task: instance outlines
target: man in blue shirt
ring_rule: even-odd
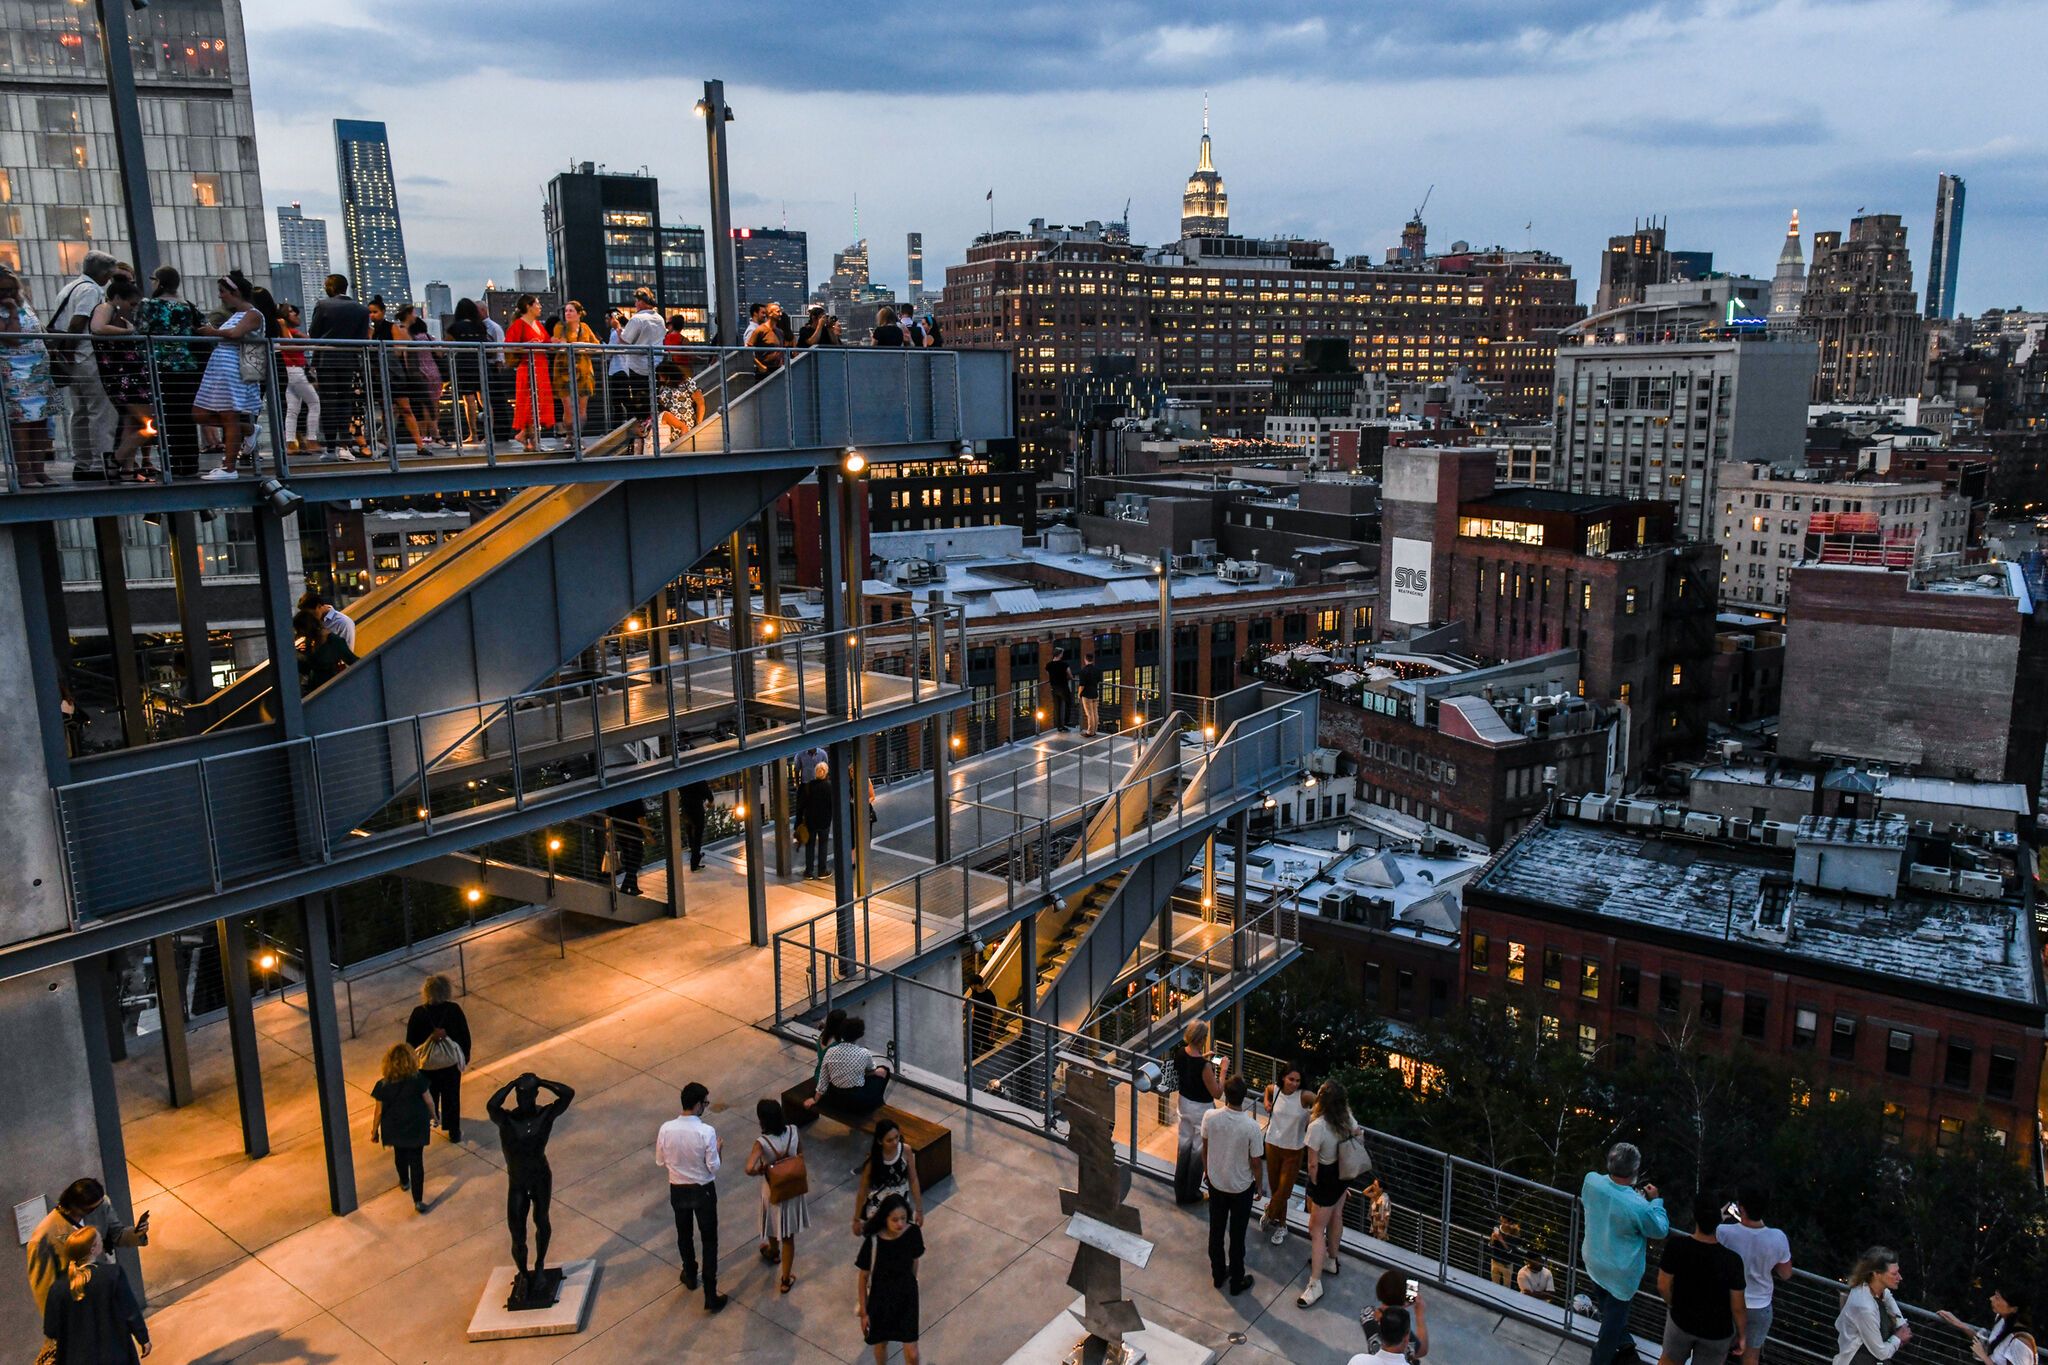
[[[1602,1323],[1589,1365],[1610,1365],[1627,1339],[1629,1305],[1645,1279],[1648,1243],[1668,1236],[1670,1226],[1662,1201],[1652,1183],[1637,1189],[1642,1154],[1632,1143],[1616,1143],[1608,1153],[1606,1173],[1589,1172],[1582,1183],[1581,1198],[1584,1209],[1583,1261],[1593,1282],[1589,1296]]]

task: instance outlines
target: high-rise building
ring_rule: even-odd
[[[1798,211],[1794,208],[1785,241],[1779,256],[1771,287],[1769,321],[1772,326],[1782,328],[1796,327],[1799,323],[1802,299],[1806,282],[1806,272],[1799,226]]]
[[[1959,175],[1944,174],[1939,177],[1932,238],[1925,316],[1928,320],[1943,320],[1954,317],[1956,286],[1965,203],[1965,182]]]
[[[451,287],[447,283],[437,280],[426,283],[423,293],[424,301],[422,306],[425,318],[434,336],[441,337],[441,321],[443,317],[452,314],[454,301]]]
[[[792,319],[802,316],[810,292],[807,233],[796,230],[763,227],[733,229],[738,301],[744,314],[756,303],[774,302]]]
[[[352,294],[363,301],[381,295],[390,305],[411,301],[412,295],[386,127],[382,121],[336,119],[334,123],[340,196]]]
[[[548,271],[562,299],[579,301],[594,313],[613,307],[631,309],[636,289],[648,288],[665,311],[685,311],[692,326],[702,329],[706,319],[703,230],[698,226],[660,226],[658,179],[644,174],[603,172],[586,160],[550,180],[543,212],[548,248]]]
[[[1648,287],[1678,280],[1700,280],[1712,272],[1712,252],[1667,251],[1665,222],[1654,218],[1637,222],[1630,235],[1612,237],[1602,255],[1595,312],[1603,312],[1641,302]]]
[[[905,300],[912,306],[916,306],[923,291],[923,255],[922,234],[917,232],[907,233],[907,266]]]
[[[306,290],[304,274],[300,265],[290,261],[271,261],[270,266],[270,289],[273,297],[277,303],[298,306],[303,310],[306,306]]]
[[[1913,287],[1906,228],[1897,214],[1873,214],[1853,219],[1846,243],[1839,232],[1816,232],[1814,254],[1802,300],[1801,323],[1819,342],[1819,366],[1813,382],[1813,403],[1858,403],[1917,395],[1923,375],[1922,324]]]
[[[1223,181],[1212,161],[1207,105],[1205,98],[1198,166],[1188,180],[1184,194],[1180,236],[1221,236],[1229,233],[1228,200]]]
[[[515,267],[512,286],[515,290],[539,294],[548,290],[551,284],[549,273],[546,269],[526,267],[522,264]]]
[[[660,295],[663,307],[672,317],[681,316],[680,336],[689,341],[708,341],[710,312],[707,282],[705,231],[700,225],[662,225],[659,231],[661,256],[660,269]]]
[[[842,320],[844,337],[851,341],[865,338],[879,308],[894,305],[897,300],[893,290],[873,284],[870,277],[867,240],[862,237],[833,256],[833,271],[829,279],[812,295]]]
[[[89,250],[132,256],[94,5],[10,4],[0,10],[0,106],[7,149],[0,159],[0,263],[21,273],[38,306],[48,309]],[[150,169],[161,262],[201,280],[240,267],[262,284],[269,258],[240,0],[212,0],[206,4],[160,4],[131,14],[128,20],[147,164]]]
[[[301,289],[320,289],[331,270],[326,219],[303,215],[299,201],[277,208],[277,220],[281,260],[299,266]]]

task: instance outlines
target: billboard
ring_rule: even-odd
[[[1387,587],[1387,615],[1391,622],[1407,625],[1427,625],[1430,621],[1430,577],[1432,570],[1432,542],[1396,537],[1392,543],[1392,581]]]

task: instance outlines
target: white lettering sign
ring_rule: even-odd
[[[1392,547],[1392,582],[1386,586],[1389,620],[1397,624],[1424,625],[1430,623],[1430,576],[1432,572],[1432,542],[1396,537]]]

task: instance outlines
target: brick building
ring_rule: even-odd
[[[1912,836],[1906,821],[1804,820],[1795,854],[1648,829],[1560,818],[1536,825],[1466,888],[1463,993],[1537,1011],[1544,1035],[1597,1056],[1623,1056],[1693,1030],[1711,1046],[1741,1045],[1791,1066],[1809,1087],[1794,1102],[1815,1103],[1874,1092],[1882,1100],[1886,1138],[1946,1146],[1980,1113],[2021,1157],[2033,1154],[2043,1049],[2044,997],[2040,951],[2025,882],[1985,900],[1951,890],[1920,891],[1906,884],[1949,866],[1952,852],[1940,841]]]
[[[1340,476],[1307,477],[1277,474],[1268,481],[1255,482],[1231,475],[1192,472],[1085,479],[1076,526],[1091,549],[1118,546],[1138,554],[1154,554],[1163,546],[1177,555],[1204,553],[1265,563],[1292,573],[1303,583],[1321,582],[1326,570],[1348,565],[1342,572],[1365,577],[1378,560],[1380,488],[1374,481]]]
[[[1740,607],[1782,610],[1788,597],[1791,571],[1804,560],[1909,567],[1923,556],[1960,554],[1972,541],[1973,504],[1968,494],[1948,490],[1942,479],[1828,481],[1781,477],[1768,464],[1727,464],[1720,472],[1719,544],[1722,554],[1720,582],[1722,600]]]

